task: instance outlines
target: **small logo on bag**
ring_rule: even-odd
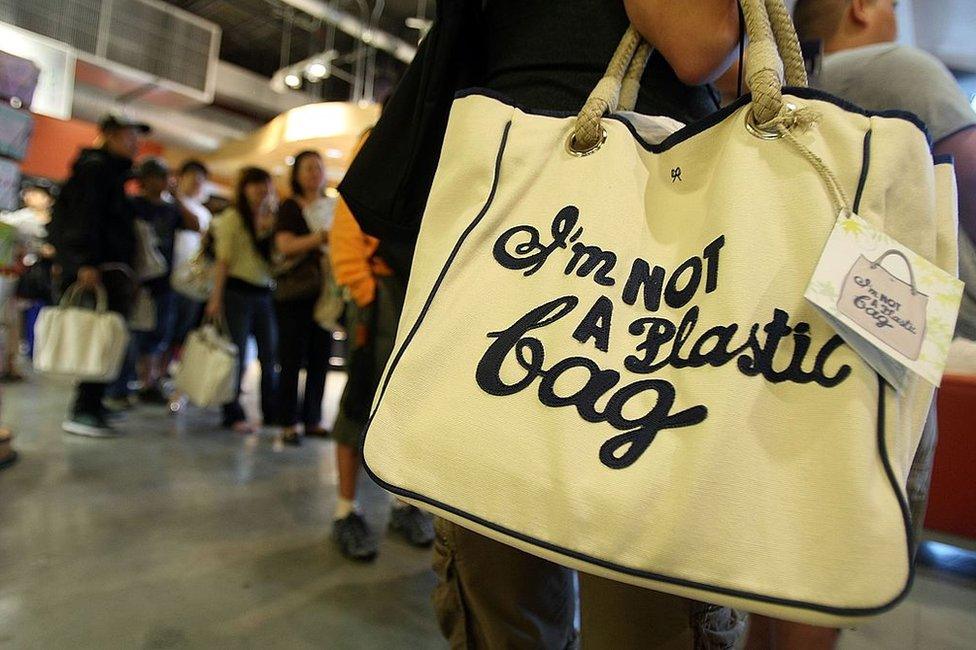
[[[671,170],[671,179],[673,184],[676,181],[681,181],[681,167],[677,167]]]

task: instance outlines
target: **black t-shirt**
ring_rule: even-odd
[[[303,209],[295,199],[289,198],[282,202],[279,209],[274,230],[276,234],[280,232],[288,232],[298,236],[304,236],[312,233],[303,214]],[[321,254],[317,248],[312,253],[317,257]]]
[[[401,244],[409,249],[415,240],[439,157],[451,104],[458,91],[483,86],[531,109],[578,112],[604,72],[629,23],[621,0],[481,0],[442,0],[438,2],[436,20],[382,114],[338,188],[363,230],[387,244]],[[717,95],[707,86],[688,87],[681,83],[662,56],[654,54],[643,76],[636,108],[639,113],[667,116],[689,124],[718,109]]]
[[[488,0],[479,21],[483,68],[475,84],[494,90],[529,108],[576,112],[580,110],[587,97],[602,76],[629,23],[623,4],[620,0],[577,0],[555,3],[550,0]],[[637,112],[650,115],[663,115],[688,123],[704,117],[718,108],[717,95],[707,86],[690,87],[682,84],[663,57],[656,51],[649,60],[642,79],[636,107]]]
[[[149,223],[153,228],[158,239],[158,248],[171,269],[173,262],[176,232],[183,227],[183,219],[179,209],[175,204],[168,202],[157,203],[139,195],[133,199],[132,203],[135,216]]]
[[[303,215],[303,210],[296,200],[289,198],[281,203],[277,217],[275,228],[275,233],[282,232],[289,232],[297,236],[303,236],[311,233],[308,227],[307,222]]]

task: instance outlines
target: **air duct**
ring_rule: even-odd
[[[363,20],[348,13],[335,8],[330,4],[320,0],[280,0],[286,4],[313,17],[334,25],[340,30],[370,46],[388,53],[403,62],[410,63],[416,53],[416,47],[389,33],[375,28]]]

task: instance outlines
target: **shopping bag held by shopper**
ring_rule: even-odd
[[[35,328],[35,344],[34,367],[40,373],[68,376],[81,381],[106,382],[113,380],[117,377],[124,359],[129,339],[129,332],[124,318],[119,314],[108,311],[108,297],[104,287],[98,284],[93,290],[96,299],[94,309],[83,306],[84,288],[76,283],[67,288],[58,306],[45,307],[40,311]]]
[[[908,113],[870,114],[807,86],[793,27],[781,0],[741,0],[750,41],[746,75],[752,94],[654,144],[642,140],[632,106],[649,47],[632,27],[580,113],[533,112],[489,91],[460,92],[453,105],[434,183],[424,214],[397,343],[375,399],[363,454],[372,476],[397,496],[497,540],[583,571],[682,596],[819,625],[846,625],[894,606],[910,588],[912,543],[904,485],[934,390],[916,376],[897,394],[842,340],[803,294],[838,216],[856,214],[948,272],[955,271],[955,200],[951,166],[932,159],[924,127]]]
[[[221,405],[235,399],[238,370],[238,350],[227,334],[226,324],[222,318],[209,319],[198,329],[190,333],[184,346],[179,367],[174,378],[174,386],[197,406],[206,407]]]

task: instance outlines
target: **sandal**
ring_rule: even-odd
[[[330,435],[330,431],[323,427],[314,427],[310,428],[305,428],[305,437],[328,438]]]
[[[301,437],[296,429],[288,429],[286,430],[282,430],[281,435],[281,440],[283,444],[293,446],[301,446]]]
[[[230,424],[229,428],[236,433],[241,434],[252,434],[256,431],[255,427],[245,420],[240,420]]]

